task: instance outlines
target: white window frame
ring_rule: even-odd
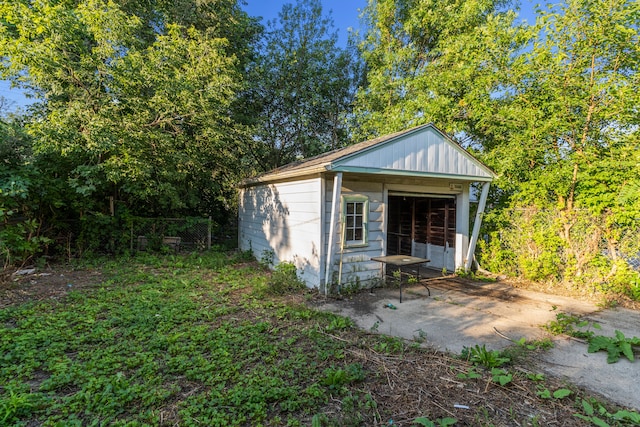
[[[369,199],[365,196],[342,196],[342,205],[343,237],[344,247],[361,247],[368,246],[368,228],[369,206]],[[361,239],[347,239],[347,237],[354,237],[361,228]],[[362,211],[358,214],[357,205],[362,204]],[[349,207],[350,203],[354,207],[353,211],[349,213]],[[361,226],[358,225],[358,219],[361,219]]]

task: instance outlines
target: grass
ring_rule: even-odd
[[[32,303],[3,310],[0,315],[0,384],[5,384],[0,396],[0,422],[20,424],[20,420],[37,419],[45,425],[157,425],[168,419],[179,419],[181,425],[256,425],[278,416],[293,425],[292,412],[298,417],[310,416],[329,398],[329,387],[319,387],[315,380],[322,377],[326,368],[344,364],[344,345],[322,333],[316,324],[327,322],[327,315],[299,306],[288,306],[273,300],[267,301],[254,291],[263,285],[266,275],[254,264],[238,265],[223,254],[211,254],[206,257],[146,259],[141,263],[112,265],[111,278],[89,292],[70,292],[65,301]]]
[[[32,301],[0,310],[0,425],[87,426],[143,426],[147,425],[214,426],[309,426],[387,425],[392,418],[396,425],[413,425],[429,419],[449,419],[450,411],[437,409],[452,405],[451,399],[476,399],[482,386],[487,404],[468,412],[468,419],[493,415],[492,424],[504,425],[513,417],[527,418],[526,414],[487,413],[513,395],[513,406],[527,400],[520,395],[531,385],[526,398],[535,400],[541,385],[521,377],[512,379],[519,386],[504,394],[499,387],[487,394],[489,373],[468,376],[465,382],[478,382],[460,390],[456,373],[469,371],[465,362],[407,344],[401,340],[357,330],[349,319],[313,310],[304,301],[312,295],[303,290],[280,297],[283,284],[274,280],[257,262],[249,262],[245,255],[213,252],[199,255],[142,256],[124,260],[102,260],[82,267],[102,270],[101,281],[57,300]],[[562,413],[557,401],[539,399],[541,406],[553,404],[555,413],[571,418],[577,408],[569,402]],[[406,410],[416,404],[415,416],[406,415]],[[420,376],[433,372],[432,381]],[[277,282],[276,293],[269,290]],[[430,391],[439,388],[437,396]]]

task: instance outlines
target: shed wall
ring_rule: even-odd
[[[239,246],[241,250],[251,250],[258,260],[272,257],[274,266],[284,261],[293,262],[298,268],[300,277],[310,287],[320,286],[320,255],[322,226],[321,221],[321,194],[322,186],[320,177],[295,181],[241,188],[239,206]]]
[[[380,276],[380,263],[370,260],[371,257],[379,256],[384,253],[385,237],[384,231],[385,211],[383,184],[372,182],[360,182],[344,180],[341,191],[343,197],[350,196],[366,196],[369,204],[368,219],[368,241],[366,246],[358,247],[345,247],[342,251],[340,244],[343,238],[341,230],[336,240],[334,263],[331,267],[332,271],[333,283],[337,283],[340,270],[340,263],[342,263],[342,275],[340,283],[350,285],[367,286],[373,280],[377,280]],[[327,184],[324,209],[326,221],[324,225],[325,243],[329,241],[328,234],[330,228],[331,208],[331,203],[333,192],[333,188]],[[339,210],[342,218],[342,202]],[[325,248],[325,253],[329,252]]]

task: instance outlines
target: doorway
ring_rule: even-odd
[[[393,195],[389,194],[388,202],[387,255],[403,255],[416,256],[431,259],[429,266],[435,268],[445,268],[452,271],[455,269],[456,204],[456,199],[452,196],[437,196]]]

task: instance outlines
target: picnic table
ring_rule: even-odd
[[[381,263],[381,272],[385,264],[391,265],[399,268],[411,266],[417,266],[417,274],[418,282],[420,279],[420,266],[431,261],[429,259],[412,256],[402,255],[389,255],[391,256],[372,257],[371,260],[376,261]],[[399,280],[400,296],[399,300],[402,304],[402,286],[403,280],[401,271]],[[430,291],[428,287],[429,294],[430,296]]]

